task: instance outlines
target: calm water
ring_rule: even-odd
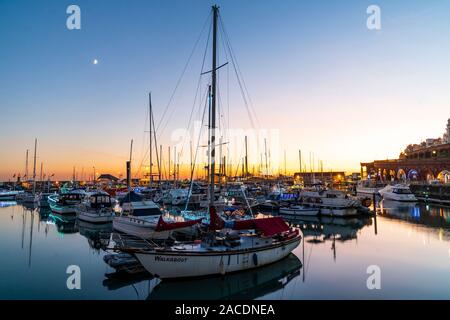
[[[0,203],[0,299],[165,299],[169,298],[212,299],[331,299],[335,298],[348,299],[450,299],[450,208],[412,204],[401,205],[394,203],[381,202],[378,218],[352,219],[308,218],[291,221],[303,229],[306,239],[288,258],[275,264],[251,271],[221,277],[184,281],[164,281],[148,278],[111,279],[104,275],[114,272],[101,258],[106,254],[101,248],[108,245],[111,232],[111,225],[99,226],[88,224],[80,224],[73,220],[64,221],[46,211],[28,210],[20,205]],[[66,284],[67,276],[66,270],[69,265],[78,265],[81,269],[81,290],[68,290]],[[372,264],[381,268],[381,290],[369,290],[366,285],[367,269]]]

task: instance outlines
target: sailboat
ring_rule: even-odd
[[[36,191],[36,161],[37,143],[37,139],[35,139],[34,154],[33,176],[33,186],[32,193],[28,193],[24,195],[22,199],[21,199],[23,204],[29,205],[33,205],[37,204]]]
[[[299,245],[302,238],[298,229],[289,227],[281,217],[225,221],[216,213],[214,192],[215,186],[215,146],[216,110],[217,28],[219,9],[215,4],[212,8],[213,30],[212,65],[211,73],[212,77],[210,100],[211,104],[209,122],[210,145],[209,194],[210,203],[209,208],[210,222],[207,230],[201,239],[192,242],[176,242],[172,245],[150,245],[142,247],[123,247],[122,251],[134,254],[145,269],[155,277],[163,278],[180,278],[204,276],[222,274],[246,270],[267,265],[285,258]],[[160,230],[164,230],[167,226],[161,225]]]

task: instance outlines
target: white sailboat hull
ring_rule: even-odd
[[[216,252],[199,253],[191,252],[157,251],[142,253],[135,253],[136,257],[148,272],[160,278],[178,278],[195,277],[229,273],[251,269],[272,263],[282,259],[290,254],[299,244],[301,240],[300,236],[279,244],[265,248],[259,248],[243,250]]]

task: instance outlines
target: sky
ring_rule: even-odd
[[[30,152],[29,171],[32,171],[34,139],[38,138],[37,173],[42,161],[45,174],[55,174],[56,179],[70,179],[74,166],[78,176],[87,178],[94,171],[122,175],[130,153],[130,143],[133,138],[133,174],[138,175],[148,162],[148,92],[152,91],[152,103],[158,141],[163,147],[163,164],[168,167],[168,146],[172,147],[172,164],[176,144],[180,166],[186,170],[190,161],[189,145],[191,140],[198,153],[196,164],[205,161],[206,150],[193,129],[201,120],[210,74],[199,75],[211,69],[209,33],[211,5],[217,3],[240,73],[238,81],[224,39],[223,33],[219,32],[219,64],[227,64],[219,70],[219,119],[224,153],[236,172],[243,155],[243,136],[231,138],[232,131],[261,136],[258,140],[251,140],[248,146],[250,169],[260,164],[267,135],[270,169],[284,171],[284,153],[288,172],[299,171],[298,149],[302,149],[303,165],[310,167],[309,159],[314,155],[315,170],[320,159],[325,170],[359,172],[359,163],[378,159],[395,158],[406,145],[442,135],[450,113],[450,92],[447,87],[450,80],[450,3],[446,1],[362,1],[236,0],[210,1],[204,0],[116,1],[14,1],[0,0],[0,180],[9,180],[16,173],[24,174],[26,149]],[[81,8],[81,30],[68,30],[66,8],[73,3]],[[377,4],[381,10],[381,30],[367,29],[367,6]],[[239,79],[245,87],[245,95],[240,92]],[[202,69],[202,61],[206,51],[206,60]]]

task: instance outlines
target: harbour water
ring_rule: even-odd
[[[104,248],[110,244],[111,225],[81,224],[74,219],[66,219],[56,216],[45,210],[27,209],[18,204],[2,202],[0,206],[0,250],[2,257],[0,267],[0,299],[263,299],[450,299],[450,208],[421,204],[404,204],[381,202],[378,217],[345,219],[311,217],[299,218],[289,221],[303,230],[305,237],[302,242],[287,259],[259,269],[218,277],[177,281],[162,281],[149,277],[109,278],[105,275],[114,271],[103,260]],[[69,290],[67,286],[67,268],[72,265],[79,266],[81,271],[81,289]],[[379,266],[381,288],[369,290],[367,286],[370,266]]]

